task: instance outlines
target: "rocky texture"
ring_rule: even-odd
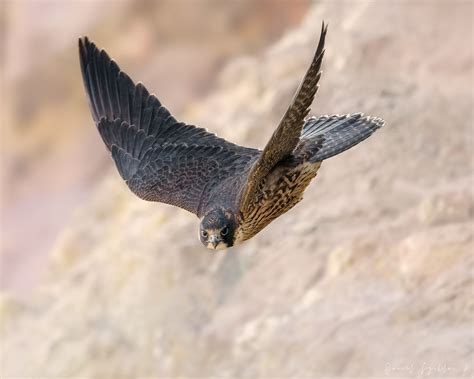
[[[471,4],[464,2],[325,2],[315,5],[302,24],[261,55],[237,59],[223,70],[215,94],[189,108],[182,117],[209,128],[234,141],[260,147],[269,136],[300,80],[313,51],[323,17],[330,24],[322,85],[314,106],[314,113],[338,113],[362,111],[386,118],[387,126],[358,147],[326,162],[300,205],[239,248],[215,253],[202,249],[197,240],[198,221],[184,211],[135,199],[114,171],[99,185],[93,198],[64,231],[52,258],[49,279],[27,305],[5,295],[2,301],[2,376],[97,377],[313,377],[325,376],[468,377],[473,376],[473,231],[472,88],[473,68]]]

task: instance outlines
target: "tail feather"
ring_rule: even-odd
[[[307,120],[301,135],[301,142],[316,140],[322,140],[322,146],[316,150],[310,159],[310,162],[318,162],[336,155],[352,147],[366,139],[378,129],[384,125],[384,121],[376,117],[365,116],[359,112],[355,114],[343,115],[322,116],[318,118],[311,118]]]

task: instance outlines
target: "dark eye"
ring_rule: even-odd
[[[208,236],[208,235],[207,231],[203,230],[201,232],[202,237],[207,238]]]
[[[224,227],[220,232],[221,236],[224,236],[228,234],[229,230],[229,228],[228,227]]]

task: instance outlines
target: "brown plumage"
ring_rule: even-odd
[[[313,60],[290,105],[272,136],[263,151],[257,163],[253,166],[249,176],[248,185],[244,192],[242,200],[241,208],[244,215],[251,211],[255,198],[255,190],[277,163],[286,157],[291,155],[293,151],[299,142],[301,133],[305,118],[309,112],[316,93],[319,87],[318,83],[321,75],[321,66],[324,53],[324,47],[327,30],[323,22],[320,38]]]
[[[79,40],[79,52],[83,79],[93,118],[105,144],[111,153],[120,174],[132,191],[142,199],[175,205],[196,214],[201,220],[200,241],[209,248],[225,248],[251,238],[273,220],[290,209],[300,201],[305,189],[316,175],[322,160],[340,153],[368,137],[384,123],[380,118],[365,117],[361,114],[327,116],[305,119],[318,87],[327,28],[323,23],[320,39],[312,62],[292,102],[263,151],[235,145],[200,128],[177,121],[152,93],[140,83],[136,85],[103,50],[99,50],[87,37]]]

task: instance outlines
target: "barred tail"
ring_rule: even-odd
[[[384,125],[384,121],[376,117],[365,116],[358,112],[357,114],[343,115],[322,116],[318,118],[311,118],[307,120],[302,132],[301,138],[301,142],[322,141],[322,146],[316,150],[310,159],[311,162],[318,162],[336,155],[354,146],[367,138],[379,128]]]

